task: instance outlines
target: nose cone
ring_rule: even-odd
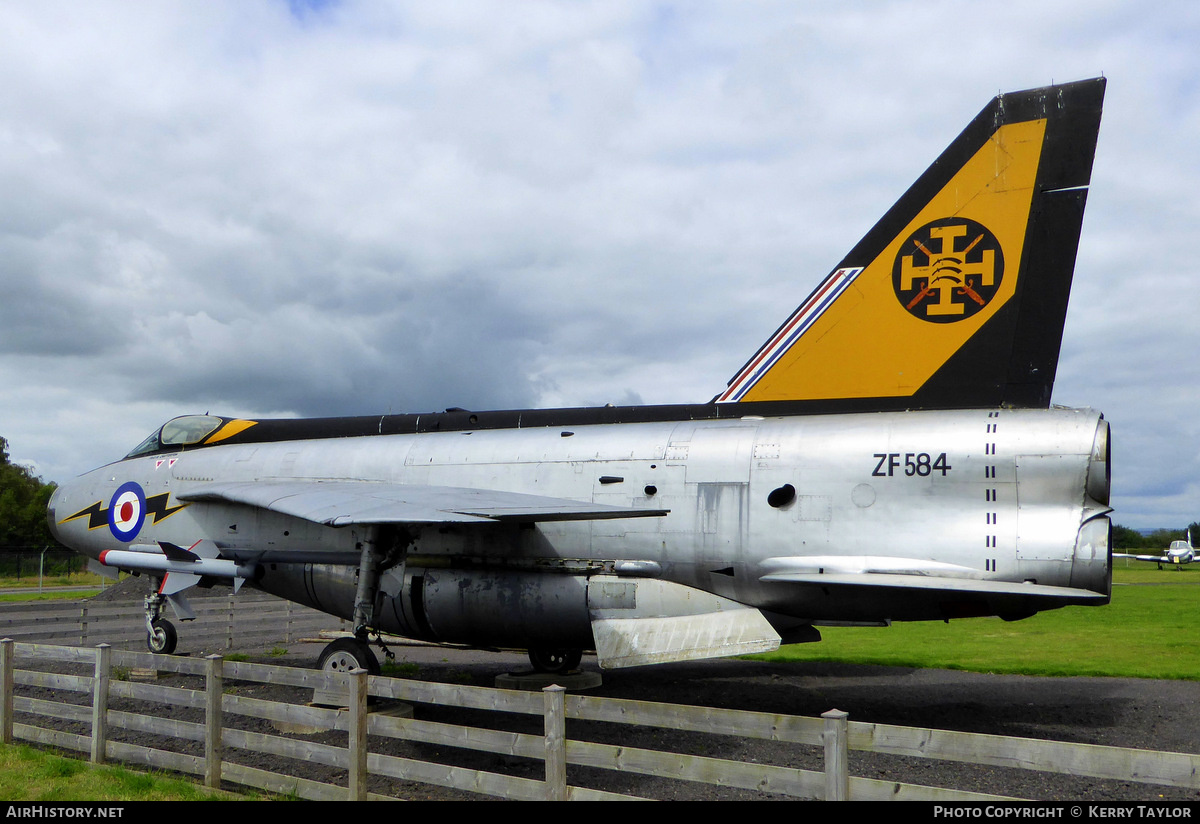
[[[61,487],[56,487],[49,500],[47,508],[47,522],[49,530],[55,539],[61,543],[65,543],[59,532],[56,513],[57,509],[57,504],[60,499],[61,491]]]
[[[94,471],[57,487],[48,501],[46,514],[48,527],[55,539],[62,545],[91,556],[104,536],[98,528],[104,524],[101,500],[103,496],[103,481],[107,474],[98,471]]]

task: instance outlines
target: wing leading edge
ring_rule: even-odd
[[[333,527],[361,524],[409,524],[490,523],[513,521],[543,521],[590,520],[664,516],[669,510],[624,508],[590,502],[494,490],[354,481],[305,481],[290,480],[205,483],[178,495],[179,500],[191,502],[220,502],[257,507]]]
[[[996,581],[925,575],[878,573],[773,573],[761,576],[760,581],[827,586],[879,587],[902,592],[921,590],[935,590],[957,595],[1008,596],[1057,602],[1061,605],[1107,602],[1108,596],[1087,589],[1041,585],[1035,583]]]

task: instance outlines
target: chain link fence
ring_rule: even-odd
[[[47,578],[59,578],[79,575],[87,571],[87,559],[74,551],[56,546],[41,547],[31,546],[0,546],[0,579],[11,579],[17,581],[38,580],[40,576]]]

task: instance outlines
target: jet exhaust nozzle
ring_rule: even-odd
[[[1092,591],[1107,596],[1111,596],[1111,540],[1112,528],[1110,519],[1105,515],[1099,515],[1085,522],[1078,531],[1072,562],[1070,586]]]

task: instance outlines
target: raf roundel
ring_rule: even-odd
[[[127,482],[118,488],[111,499],[108,510],[108,524],[112,535],[122,542],[129,542],[138,534],[144,522],[146,511],[145,495],[140,485],[135,482]]]

